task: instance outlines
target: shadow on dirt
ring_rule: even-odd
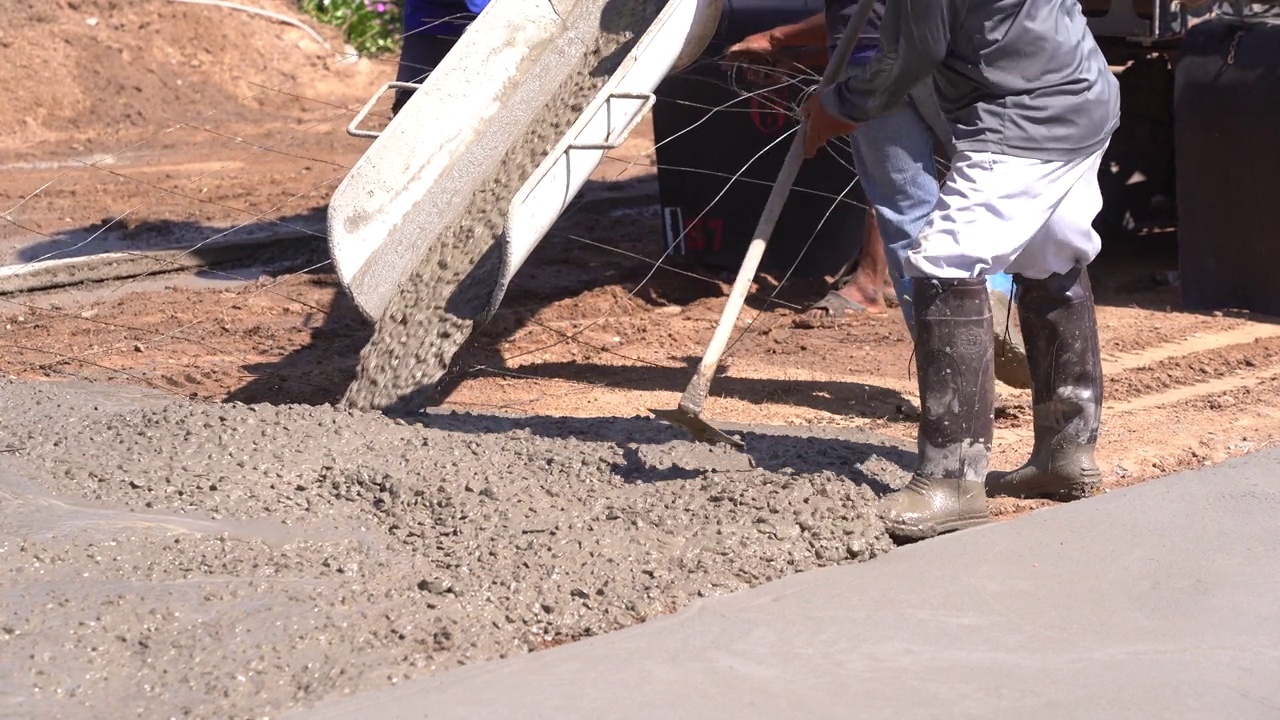
[[[312,329],[309,343],[274,362],[244,366],[245,371],[255,378],[226,396],[227,402],[316,405],[337,403],[355,376],[360,352],[371,336],[373,326],[360,312],[348,295],[339,290],[335,293],[332,305],[319,326]]]
[[[324,241],[327,207],[317,207],[306,212],[271,220],[262,220],[242,225],[216,226],[189,220],[145,220],[137,223],[128,217],[117,219],[111,218],[56,233],[46,238],[23,244],[15,254],[20,261],[61,260],[110,253],[146,253],[164,250],[186,250],[186,255],[202,264],[228,262],[230,258],[244,257],[244,249],[228,252],[226,244],[250,246],[278,242],[280,237],[295,237],[315,243]]]
[[[534,317],[547,306],[603,288],[616,289],[599,309],[602,315],[624,311],[628,305],[683,306],[706,299],[723,297],[733,274],[695,267],[667,258],[655,270],[655,262],[663,256],[660,220],[652,194],[643,200],[615,189],[616,198],[566,214],[534,252],[512,284],[500,309],[456,356],[452,372],[441,380],[429,404],[443,403],[463,380],[476,374],[509,370],[499,346],[522,329],[536,323]],[[255,378],[228,396],[228,401],[315,404],[336,403],[354,378],[360,351],[371,336],[371,324],[340,289],[322,325],[313,329],[311,343],[273,362],[245,368]],[[590,365],[546,366],[544,377],[615,384],[614,375],[622,372],[636,389],[679,390],[688,380],[694,361],[690,360],[688,370],[652,368],[653,372],[627,375],[625,368]],[[827,284],[822,278],[792,279],[775,299],[770,297],[779,289],[771,278],[762,278],[758,292],[748,298],[747,306],[757,311],[782,306],[802,307],[822,296]],[[731,394],[758,401],[783,398],[796,386],[794,382],[736,380]],[[832,395],[843,398],[863,395],[876,390],[855,384],[826,388]],[[907,402],[893,393],[867,415],[875,417],[893,416],[895,405]],[[826,409],[839,404],[814,392],[805,392]],[[559,342],[587,342],[562,332]],[[521,366],[520,373],[539,372],[537,366]]]
[[[724,298],[731,274],[666,262],[654,271],[654,260],[663,253],[656,209],[624,202],[619,210],[574,213],[564,218],[539,246],[519,274],[497,314],[456,357],[453,371],[441,381],[432,404],[443,402],[467,378],[510,371],[499,347],[523,329],[539,324],[535,316],[549,305],[602,288],[615,289],[597,310],[601,316],[625,311],[629,305],[683,307],[703,300]],[[360,352],[370,336],[371,325],[340,289],[307,345],[275,361],[245,368],[255,378],[228,396],[230,401],[317,404],[336,403],[354,377]],[[1178,289],[1161,280],[1177,267],[1176,241],[1170,232],[1109,241],[1091,270],[1099,303],[1162,310],[1179,307]],[[912,403],[894,390],[851,382],[816,382],[744,379],[721,375],[715,383],[714,394],[755,402],[783,402],[835,414],[912,422]],[[535,377],[640,390],[680,391],[691,377],[696,358],[684,358],[684,367],[627,366],[571,361],[520,364],[520,377]],[[825,293],[826,283],[820,279],[789,280],[776,300],[769,299],[778,287],[765,277],[747,304],[756,311],[782,303],[802,308]],[[564,330],[551,342],[570,343],[587,342]]]
[[[469,434],[492,434],[525,431],[540,437],[616,444],[623,452],[623,462],[613,464],[614,473],[637,482],[657,482],[692,479],[708,471],[741,472],[756,468],[774,472],[818,473],[828,470],[881,494],[891,489],[882,479],[898,475],[903,481],[914,466],[914,454],[905,443],[850,428],[751,428],[726,423],[723,428],[742,438],[747,448],[741,452],[720,446],[694,444],[684,430],[651,418],[571,418],[547,416],[521,416],[493,414],[432,412],[405,418],[409,422],[436,429]],[[655,449],[673,442],[687,446],[679,463],[669,461],[672,453]]]
[[[272,363],[248,366],[245,370],[256,377],[226,397],[228,402],[288,404],[329,404],[338,402],[355,375],[360,350],[370,335],[371,327],[346,296],[339,295],[323,325],[313,330],[310,344]],[[913,420],[913,402],[894,390],[855,382],[825,382],[736,378],[722,374],[715,381],[714,395],[758,403],[785,403],[839,415],[907,422]],[[680,391],[691,377],[699,358],[687,357],[683,367],[633,367],[571,362],[523,364],[519,369],[521,377],[554,379],[585,383],[606,383],[609,387],[648,391]],[[495,345],[510,333],[498,333],[490,326],[481,335],[491,342],[478,342],[462,353],[437,402],[443,402],[463,379],[486,373],[502,373],[502,362]]]
[[[837,415],[907,421],[907,411],[914,403],[895,390],[856,382],[746,379],[734,377],[723,371],[716,376],[713,389],[716,396],[732,398],[752,403],[785,403]],[[609,387],[646,391],[658,390],[681,391],[687,384],[701,358],[687,356],[684,367],[631,366],[623,367],[585,362],[534,363],[520,366],[521,376],[575,381],[587,384],[607,376]]]

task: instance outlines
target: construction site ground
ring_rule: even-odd
[[[183,263],[199,258],[205,243],[234,228],[295,234],[246,264],[0,297],[5,339],[0,371],[17,378],[102,380],[143,385],[210,401],[329,403],[335,401],[351,378],[368,326],[343,294],[326,262],[322,237],[325,199],[368,144],[342,131],[360,104],[394,73],[394,59],[336,60],[296,29],[233,12],[155,2],[126,7],[105,1],[68,8],[13,10],[3,41],[17,49],[19,71],[44,68],[14,87],[20,102],[0,108],[0,202],[10,222],[0,227],[0,256],[9,264],[111,251],[190,250]],[[561,416],[634,416],[674,404],[718,317],[731,277],[669,262],[654,270],[664,246],[655,194],[651,125],[645,122],[597,173],[591,196],[603,199],[570,212],[538,248],[495,319],[460,360],[448,407]],[[1280,324],[1244,312],[1187,312],[1180,309],[1177,288],[1162,282],[1177,265],[1174,234],[1158,233],[1109,243],[1093,270],[1106,371],[1105,416],[1100,452],[1108,487],[1122,486],[1258,449],[1280,438]],[[897,311],[817,329],[793,328],[794,314],[821,295],[822,282],[788,282],[777,295],[767,280],[743,315],[752,325],[732,346],[707,408],[710,418],[748,423],[851,425],[906,439],[913,438],[915,404],[910,341]],[[1025,457],[1031,441],[1029,392],[1001,386],[994,467],[1012,466]],[[50,32],[68,36],[67,51],[46,41]],[[159,26],[163,42],[145,43],[141,35]]]
[[[322,720],[372,714],[392,720],[525,716],[568,718],[739,717],[845,718],[855,706],[859,718],[943,717],[981,720],[1031,718],[1272,718],[1280,693],[1274,641],[1280,636],[1280,609],[1255,600],[1274,591],[1277,579],[1255,569],[1270,563],[1279,491],[1271,479],[1278,452],[1272,450],[1141,485],[1014,522],[994,525],[899,549],[876,562],[813,571],[700,604],[684,612],[600,638],[336,700],[288,717]]]
[[[326,260],[322,235],[325,200],[368,144],[342,131],[362,102],[394,74],[394,61],[334,56],[295,28],[222,8],[151,2],[86,1],[0,8],[0,45],[13,60],[4,79],[10,99],[0,110],[0,265],[109,253],[151,254],[176,249],[163,264],[197,264],[199,269],[84,284],[58,282],[57,269],[46,273],[48,288],[0,295],[0,376],[27,381],[85,380],[155,390],[201,401],[316,405],[336,402],[351,379],[369,326],[344,295]],[[559,418],[647,418],[647,408],[673,408],[720,315],[730,278],[695,266],[654,262],[663,252],[650,124],[644,123],[597,173],[591,201],[566,215],[525,265],[497,316],[458,361],[443,407],[494,415],[521,414]],[[1169,272],[1176,268],[1176,236],[1167,231],[1109,242],[1093,269],[1106,377],[1104,423],[1099,452],[1107,488],[1121,487],[1270,447],[1280,436],[1280,323],[1241,311],[1190,312],[1182,309]],[[797,312],[823,295],[822,281],[788,281],[780,289],[763,279],[707,405],[708,418],[744,425],[829,426],[911,442],[917,414],[911,343],[897,311],[810,330],[792,327]],[[993,467],[1010,468],[1024,460],[1031,447],[1030,391],[1000,386]],[[213,266],[201,260],[221,239],[281,235],[255,257]],[[1001,500],[993,508],[1006,518],[1049,503]],[[336,30],[320,28],[332,46],[342,49]],[[293,13],[288,3],[274,0],[262,6]],[[20,451],[0,438],[0,454]]]

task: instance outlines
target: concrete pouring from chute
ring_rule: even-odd
[[[328,210],[329,249],[340,281],[363,314],[376,321],[438,237],[457,220],[469,200],[450,179],[494,172],[515,131],[537,109],[505,102],[518,85],[527,96],[530,84],[546,89],[546,103],[556,103],[555,91],[566,76],[555,56],[593,42],[590,31],[605,32],[601,22],[590,23],[593,13],[602,20],[607,4],[632,0],[494,0],[464,33],[455,46],[380,134],[356,129],[380,95],[395,84],[388,82],[351,123],[352,133],[377,138],[335,191]],[[508,208],[500,242],[502,267],[486,316],[495,311],[512,279],[609,150],[621,144],[654,102],[653,92],[666,75],[691,63],[701,54],[717,30],[723,0],[669,0],[572,126],[525,181]]]

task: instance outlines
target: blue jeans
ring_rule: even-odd
[[[914,339],[914,316],[911,301],[911,279],[905,275],[904,258],[932,211],[940,193],[934,158],[934,135],[929,126],[912,104],[905,104],[901,108],[861,125],[850,135],[854,164],[868,201],[876,213],[888,267],[906,324]],[[1005,273],[987,277],[988,290],[1012,296],[1012,277]]]

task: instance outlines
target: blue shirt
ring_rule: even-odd
[[[885,0],[878,0],[873,7],[866,24],[855,44],[849,63],[851,67],[867,64],[878,50],[880,45],[880,27],[885,11]],[[856,4],[855,0],[826,0],[825,19],[828,55],[834,52],[853,13]]]
[[[458,37],[482,10],[486,7],[490,0],[405,0],[403,14],[405,34],[420,32],[421,34]]]

